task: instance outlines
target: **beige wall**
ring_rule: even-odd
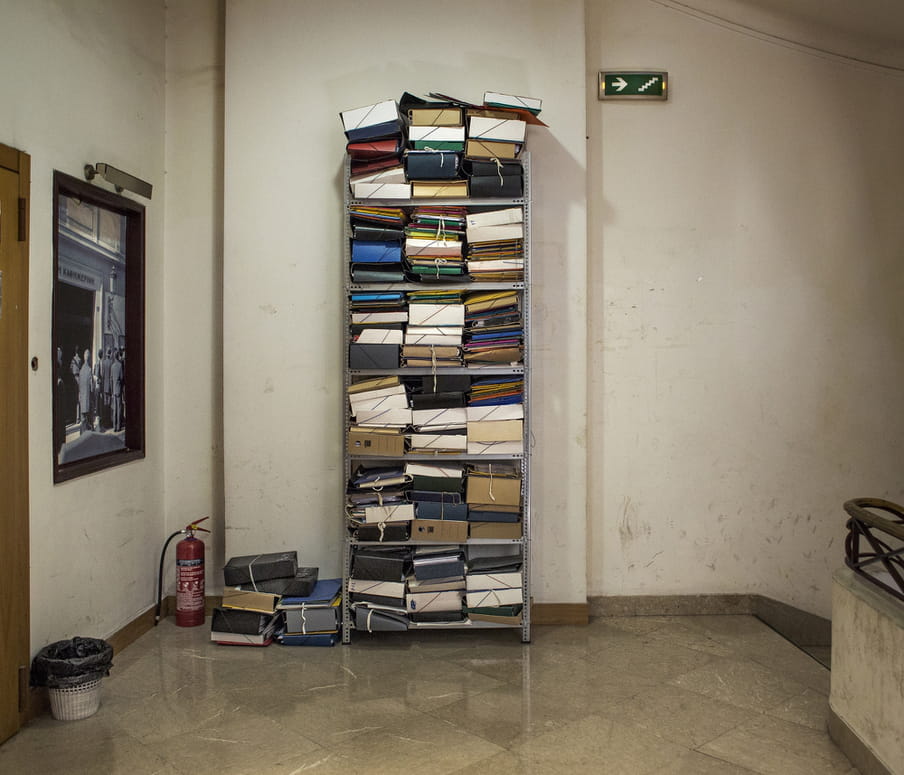
[[[344,480],[340,448],[344,398],[341,388],[342,185],[340,179],[344,150],[339,111],[412,92],[442,91],[479,102],[485,89],[541,96],[549,131],[531,128],[528,144],[534,159],[534,414],[535,598],[541,601],[582,601],[585,597],[585,187],[583,3],[495,2],[421,3],[416,9],[420,34],[405,34],[402,29],[414,6],[396,1],[377,4],[231,0],[227,5],[226,66],[226,165],[224,326],[225,348],[225,455],[227,555],[285,548],[299,550],[302,562],[321,565],[321,576],[340,572]]]
[[[222,414],[223,349],[222,344],[223,159],[224,17],[223,0],[167,0],[167,36],[166,141],[165,332],[166,369],[164,374],[166,455],[165,463],[167,535],[206,515],[211,535],[205,537],[208,595],[220,592],[224,548]],[[175,567],[171,556],[167,564],[167,592],[174,594]]]
[[[409,91],[447,91],[477,100],[487,87],[541,96],[550,130],[529,130],[534,160],[534,425],[535,599],[571,603],[586,595],[755,591],[828,616],[830,570],[840,564],[844,498],[865,494],[901,500],[902,272],[901,77],[809,54],[678,12],[668,3],[591,0],[558,4],[509,0],[489,6],[469,0],[443,19],[450,43],[438,47],[435,35],[398,39],[378,32],[411,11],[408,3],[227,2],[224,44],[222,2],[79,2],[0,0],[0,97],[16,109],[0,111],[0,140],[33,155],[30,351],[50,363],[51,178],[54,168],[78,176],[85,161],[109,161],[155,184],[148,208],[147,459],[54,487],[51,482],[50,377],[45,367],[31,377],[32,647],[75,634],[107,636],[153,603],[157,556],[167,533],[210,512],[218,532],[209,543],[209,591],[216,591],[223,553],[290,547],[325,574],[339,573],[341,551],[340,341],[342,109]],[[595,98],[595,72],[606,67],[661,67],[672,72],[673,98],[664,105],[601,105]],[[227,79],[223,121],[220,88],[224,57]]]
[[[163,356],[164,292],[163,247],[164,223],[164,2],[87,0],[78,3],[0,0],[0,103],[0,141],[32,154],[29,349],[43,364],[38,372],[30,372],[29,401],[31,584],[31,643],[33,651],[52,641],[77,635],[107,636],[148,608],[155,592],[156,564],[164,522]],[[154,199],[146,204],[146,369],[147,459],[54,486],[52,482],[51,419],[51,295],[53,283],[51,230],[52,176],[55,169],[81,178],[84,163],[106,161],[154,184]]]
[[[599,595],[752,592],[766,595],[823,616],[830,616],[830,577],[843,558],[844,499],[865,495],[902,500],[901,466],[904,425],[900,394],[904,371],[904,274],[900,265],[904,234],[904,157],[898,152],[904,115],[904,80],[896,75],[797,50],[654,3],[601,0],[588,3],[588,71],[634,67],[668,69],[673,93],[668,103],[589,103],[590,343],[590,593]]]

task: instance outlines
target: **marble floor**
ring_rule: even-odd
[[[0,748],[0,773],[180,774],[417,773],[435,775],[450,773],[602,773],[608,775],[808,775],[857,774],[825,732],[830,671],[753,617],[743,616],[597,618],[587,627],[534,627],[532,644],[522,645],[515,631],[396,633],[356,636],[352,645],[327,648],[217,646],[208,642],[207,628],[178,629],[170,618],[117,656],[110,676],[103,680],[101,709],[90,719],[72,722],[38,718]]]

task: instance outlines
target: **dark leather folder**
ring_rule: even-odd
[[[472,198],[518,198],[523,196],[523,179],[519,176],[500,176],[496,174],[484,176],[472,176],[469,180],[469,193]]]
[[[414,150],[405,152],[403,159],[407,180],[437,180],[456,179],[460,177],[460,154],[449,151]]]
[[[411,552],[409,548],[403,547],[396,548],[361,548],[356,551],[353,557],[352,574],[354,578],[369,579],[379,581],[402,581],[411,569]]]
[[[345,148],[351,159],[360,160],[373,160],[397,157],[401,154],[404,145],[401,137],[357,142],[349,142]]]
[[[399,358],[400,346],[393,344],[366,344],[350,343],[349,348],[349,369],[394,369],[399,367]]]
[[[460,408],[466,406],[465,397],[463,392],[443,392],[437,393],[411,394],[411,404],[413,409],[429,409]]]

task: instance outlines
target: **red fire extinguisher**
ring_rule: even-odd
[[[189,627],[203,625],[205,618],[205,601],[204,542],[194,536],[195,531],[211,532],[198,524],[210,518],[205,517],[174,533],[167,539],[161,555],[158,582],[158,594],[155,624],[159,623],[162,593],[162,583],[164,556],[170,541],[178,535],[187,534],[185,538],[177,544],[177,584],[176,607],[176,626]]]

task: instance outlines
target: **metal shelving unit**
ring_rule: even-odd
[[[434,374],[469,375],[476,377],[519,375],[523,377],[523,454],[489,455],[411,453],[399,456],[355,456],[347,453],[345,440],[350,422],[346,408],[342,445],[344,461],[343,503],[346,497],[345,487],[357,461],[378,462],[521,461],[522,538],[469,538],[459,546],[520,546],[522,558],[521,573],[523,604],[521,625],[517,625],[468,620],[453,623],[409,622],[409,630],[433,630],[520,629],[521,641],[528,644],[531,636],[530,597],[531,535],[530,460],[530,422],[531,392],[530,387],[531,327],[530,271],[531,263],[531,202],[530,153],[521,154],[524,186],[522,197],[510,199],[354,199],[350,196],[348,158],[345,165],[344,232],[344,287],[343,324],[345,329],[344,346],[343,394],[347,395],[348,388],[355,377],[391,375],[403,377],[420,377]],[[440,368],[349,369],[348,358],[349,295],[355,291],[415,291],[429,288],[474,291],[517,290],[521,296],[523,343],[523,362],[515,366],[469,366]],[[524,244],[523,280],[518,282],[464,282],[458,281],[419,283],[355,283],[350,280],[349,268],[351,261],[349,210],[352,205],[411,208],[421,205],[446,205],[467,207],[469,212],[518,207],[523,208]],[[350,536],[345,522],[342,610],[343,616],[342,642],[351,643],[352,618],[348,590],[354,550],[359,547],[431,545],[425,541],[360,541]]]

